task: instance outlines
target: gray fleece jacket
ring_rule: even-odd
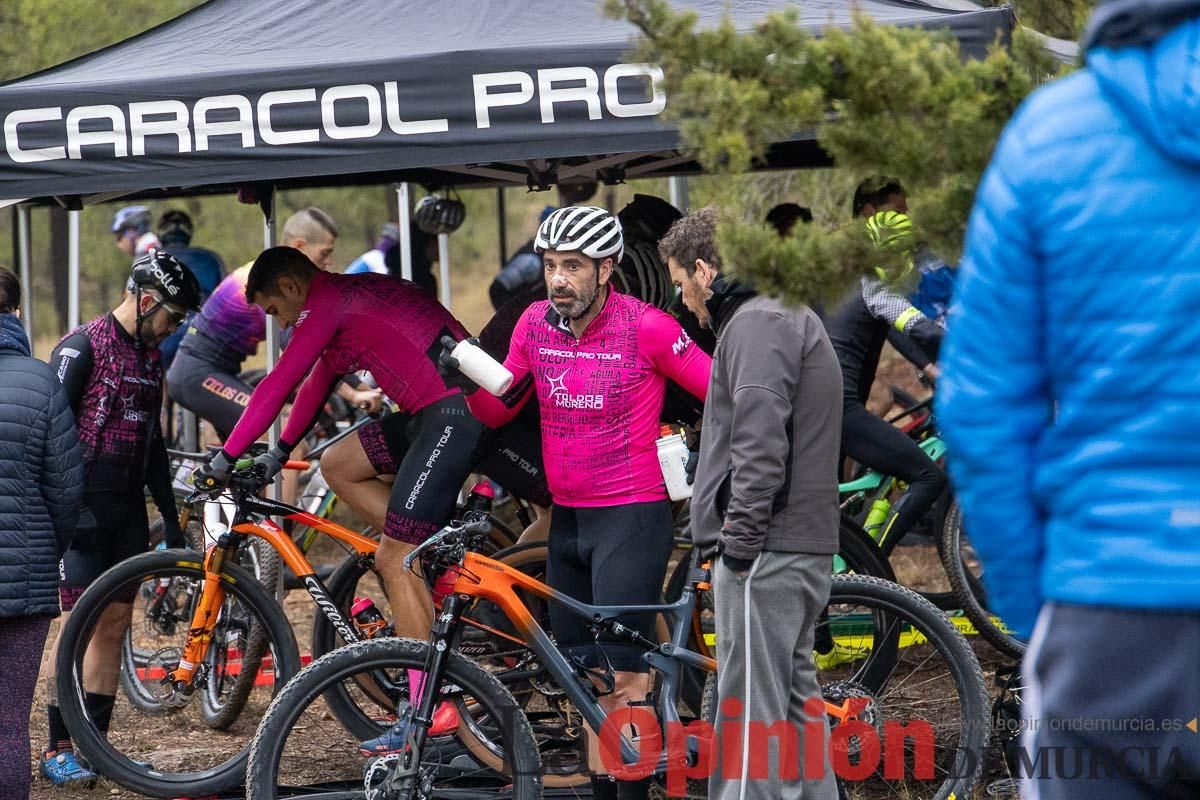
[[[750,560],[764,550],[813,554],[835,554],[838,550],[839,519],[837,473],[841,434],[842,376],[836,357],[819,317],[808,307],[790,307],[718,277],[709,304],[717,339],[703,420],[700,454],[691,506],[692,538],[702,549],[719,543],[728,557]]]

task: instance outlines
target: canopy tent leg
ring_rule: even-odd
[[[33,322],[34,318],[31,267],[30,207],[20,205],[16,207],[17,227],[18,266],[23,295],[21,305],[23,324],[32,349],[34,345],[34,335]]]
[[[259,198],[264,220],[264,250],[274,247],[276,243],[275,218],[275,190],[273,185],[268,189],[265,197]],[[280,350],[280,331],[274,317],[267,315],[266,320],[266,367],[269,374],[274,370],[279,358]],[[278,441],[281,433],[281,425],[279,417],[275,418],[268,431],[268,444],[273,448]],[[282,475],[278,475],[273,483],[272,496],[277,500],[282,500]]]
[[[450,270],[449,241],[449,235],[441,232],[438,236],[439,289],[440,300],[445,308],[450,309],[451,303]]]
[[[410,224],[409,186],[407,182],[403,182],[396,185],[398,204],[398,221],[400,236],[399,248],[401,259],[401,277],[407,280],[412,280],[412,262]]]
[[[68,210],[68,329],[73,330],[80,325],[80,218],[81,210]]]
[[[669,202],[685,215],[689,213],[688,208],[689,203],[688,182],[688,178],[676,176],[669,178]]]

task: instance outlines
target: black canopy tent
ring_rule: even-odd
[[[657,67],[629,63],[633,26],[601,16],[599,0],[454,0],[432,6],[423,0],[254,0],[214,0],[129,40],[0,87],[3,150],[0,154],[0,198],[85,198],[90,195],[222,192],[253,181],[279,186],[379,183],[411,178],[427,185],[516,183],[543,186],[574,175],[599,173],[612,179],[694,170],[679,146],[677,131],[660,120],[666,103]],[[886,24],[949,28],[969,54],[979,54],[1016,21],[1010,9],[950,11],[945,0],[809,0],[796,4],[803,23],[815,30],[850,23],[856,9]],[[728,15],[744,30],[787,3],[776,0],[682,0],[709,26]],[[802,166],[822,157],[808,135],[801,134],[771,151],[777,166]]]
[[[424,0],[211,0],[195,9],[144,33],[64,64],[0,85],[0,204],[24,203],[18,222],[23,277],[29,286],[29,203],[57,202],[71,209],[70,308],[73,322],[78,310],[78,208],[118,197],[163,197],[227,192],[255,183],[267,217],[265,244],[273,243],[272,198],[276,188],[399,183],[402,237],[407,240],[407,180],[430,186],[515,184],[541,188],[572,178],[624,179],[694,173],[699,167],[679,146],[678,132],[660,118],[667,104],[658,67],[629,62],[634,27],[602,16],[599,0],[450,0],[432,7]],[[983,10],[961,0],[806,0],[796,5],[802,22],[813,30],[849,25],[860,11],[885,24],[948,28],[972,56],[1011,32],[1016,19],[1008,7]],[[793,4],[779,0],[679,0],[708,27],[728,15],[742,31],[750,28],[770,11]],[[829,164],[809,132],[772,146],[766,167],[783,168]],[[406,276],[411,266],[406,240],[401,248]]]

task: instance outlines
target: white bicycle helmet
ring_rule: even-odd
[[[591,206],[563,207],[550,214],[539,227],[534,242],[535,253],[540,254],[547,250],[566,251],[578,251],[593,259],[613,258],[615,262],[620,262],[624,250],[622,228],[618,219],[603,208]]]

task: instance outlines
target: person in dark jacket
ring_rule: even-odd
[[[822,696],[812,656],[817,618],[828,604],[833,556],[838,550],[839,515],[836,468],[839,456],[843,382],[836,355],[817,315],[807,307],[789,307],[723,275],[715,242],[716,212],[709,207],[677,222],[658,246],[689,309],[718,336],[703,416],[703,434],[691,508],[692,539],[700,549],[720,553],[713,567],[720,708],[731,698],[742,701],[741,722],[728,718],[717,725],[722,739],[717,750],[725,760],[710,775],[709,796],[718,800],[790,797],[831,800],[839,794],[827,762],[818,775],[806,772],[804,765],[769,763],[766,779],[741,778],[752,741],[750,722],[793,725],[802,753],[808,725],[825,726],[820,750],[829,737],[824,713],[812,720],[803,711],[806,701]],[[786,779],[800,770],[802,781]]]
[[[878,532],[871,531],[888,553],[944,493],[948,480],[942,469],[907,435],[867,410],[866,403],[875,376],[885,340],[891,342],[898,352],[932,379],[937,377],[936,361],[944,330],[917,309],[901,288],[916,278],[914,257],[917,242],[907,210],[906,194],[897,180],[878,176],[860,182],[853,201],[853,213],[864,220],[866,231],[878,248],[880,262],[895,268],[877,267],[854,287],[843,300],[824,317],[825,328],[841,366],[844,389],[842,425],[842,452],[862,465],[902,479],[910,488],[893,505]]]
[[[31,348],[19,319],[20,284],[12,272],[0,267],[0,674],[4,689],[0,702],[0,786],[5,797],[27,799],[30,785],[28,723],[44,645],[51,620],[59,615],[58,590],[58,563],[74,531],[82,497],[82,459],[75,422],[64,391],[50,367],[31,357]]]

